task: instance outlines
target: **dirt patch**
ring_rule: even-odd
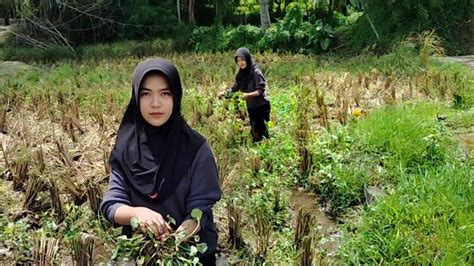
[[[318,231],[322,237],[318,245],[323,250],[330,256],[335,255],[339,247],[340,243],[341,233],[337,226],[335,222],[327,216],[321,209],[319,205],[317,196],[311,193],[303,191],[297,190],[293,190],[290,199],[290,204],[295,213],[293,220],[293,223],[296,223],[296,214],[301,207],[307,212],[314,216],[318,225]]]

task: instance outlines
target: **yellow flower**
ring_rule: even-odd
[[[362,108],[358,107],[355,107],[352,112],[352,115],[356,117],[357,118],[358,118],[365,114],[365,112]]]

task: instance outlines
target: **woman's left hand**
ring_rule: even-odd
[[[259,96],[259,92],[257,91],[253,91],[255,92],[245,93],[242,94],[242,98],[246,100],[251,98]]]

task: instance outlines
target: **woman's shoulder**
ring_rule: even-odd
[[[189,129],[191,129],[189,133],[190,137],[197,143],[199,147],[202,147],[207,141],[207,139],[201,134],[195,130],[191,128]]]
[[[182,126],[181,134],[183,134],[184,139],[186,139],[187,144],[185,144],[188,148],[191,147],[198,148],[198,150],[205,141],[206,143],[206,138],[199,133],[188,125],[188,124],[184,119]]]
[[[257,64],[254,64],[253,67],[253,71],[254,75],[262,75],[263,77],[263,73],[260,68]]]

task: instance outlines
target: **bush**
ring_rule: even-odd
[[[33,47],[18,47],[6,46],[2,48],[3,53],[1,59],[4,60],[14,61],[31,62],[39,62],[48,63],[55,62],[61,60],[72,59],[77,58],[77,54],[66,47],[60,46],[54,46],[44,49]]]
[[[240,25],[234,28],[231,28],[224,33],[222,46],[223,50],[234,50],[238,48],[243,46],[247,47],[252,50],[256,49],[258,41],[262,38],[263,34],[260,28],[252,25],[247,24],[245,25]]]
[[[219,25],[215,25],[210,27],[197,27],[193,29],[191,37],[189,41],[191,45],[193,51],[197,52],[212,51],[217,51],[221,49],[223,40],[223,34],[224,28]]]
[[[386,52],[396,43],[404,39],[411,34],[435,29],[443,40],[445,45],[449,52],[453,54],[460,53],[469,53],[473,46],[472,35],[474,34],[473,29],[469,24],[472,19],[471,11],[473,7],[472,1],[464,0],[420,1],[405,0],[395,1],[388,1],[370,0],[365,2],[366,15],[360,17],[354,27],[350,30],[349,37],[349,46],[352,51],[359,51],[367,47],[372,47],[375,51]],[[376,36],[372,27],[369,22],[370,18],[379,36],[379,40]]]
[[[303,20],[303,12],[299,9],[291,9],[283,19],[274,24],[266,31],[264,36],[258,43],[259,50],[289,51],[303,53],[320,53],[328,50],[331,40],[334,36],[334,32],[331,26],[321,20],[317,20],[314,24]]]

